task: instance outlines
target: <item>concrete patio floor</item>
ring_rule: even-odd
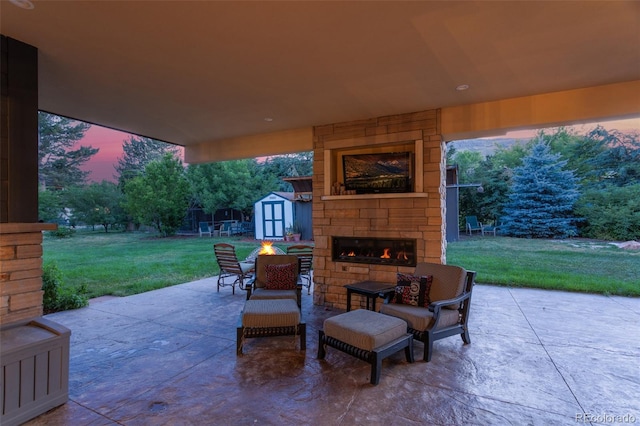
[[[312,297],[303,292],[303,317],[307,323],[307,351],[301,353],[293,337],[247,339],[243,357],[235,355],[235,332],[246,292],[227,289],[215,290],[215,277],[133,296],[100,301],[82,309],[57,313],[46,317],[72,329],[70,365],[70,402],[30,421],[27,425],[352,425],[540,425],[622,423],[625,418],[640,423],[640,299],[476,285],[473,296],[470,321],[471,345],[463,345],[458,335],[435,342],[432,362],[421,362],[423,346],[417,341],[414,347],[416,363],[407,364],[402,351],[384,360],[379,386],[369,385],[370,365],[329,347],[325,361],[316,360],[318,335],[324,319],[342,312],[312,305]]]

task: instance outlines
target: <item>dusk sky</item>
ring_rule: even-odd
[[[106,180],[114,182],[118,180],[113,176],[117,174],[113,166],[117,163],[117,159],[123,156],[122,146],[124,141],[130,138],[133,135],[127,133],[106,128],[100,126],[92,125],[86,133],[84,137],[74,148],[76,148],[81,145],[95,148],[99,148],[99,152],[88,162],[81,169],[91,172],[89,180],[95,182]],[[615,129],[624,132],[635,131],[640,132],[640,118],[634,118],[634,119],[593,123],[574,127],[579,134],[583,134],[592,129],[599,123],[609,130]],[[511,138],[528,138],[534,136],[536,131],[527,130],[507,133],[504,137]]]
[[[124,141],[130,139],[131,134],[95,125],[91,125],[85,134],[83,139],[78,142],[74,148],[76,149],[81,145],[95,148],[99,148],[99,152],[90,159],[82,168],[82,170],[91,172],[87,179],[92,182],[100,182],[104,180],[115,182],[117,181],[117,173],[114,167],[117,163],[117,160],[123,156],[123,150],[122,148]]]

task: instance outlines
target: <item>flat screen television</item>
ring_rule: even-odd
[[[412,191],[412,160],[413,156],[411,152],[393,152],[387,153],[342,155],[345,190],[353,190],[358,194],[383,193],[403,193]]]

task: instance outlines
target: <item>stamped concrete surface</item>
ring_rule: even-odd
[[[302,352],[294,336],[246,339],[243,357],[235,355],[235,333],[245,296],[241,290],[232,296],[230,288],[215,291],[215,277],[133,296],[103,300],[82,309],[51,314],[46,317],[71,329],[70,402],[30,421],[26,425],[374,425],[559,425],[623,423],[625,419],[640,423],[640,299],[476,285],[473,295],[470,322],[471,344],[465,346],[458,335],[435,342],[432,362],[422,362],[423,343],[415,342],[415,364],[407,363],[402,351],[384,360],[379,386],[369,384],[370,365],[329,347],[324,361],[317,360],[318,331],[325,319],[342,312],[312,305],[312,297],[303,293],[303,317],[307,324],[307,350]]]

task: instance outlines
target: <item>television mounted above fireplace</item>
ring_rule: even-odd
[[[360,154],[346,154],[342,156],[344,176],[344,183],[346,191],[353,191],[357,194],[386,193],[404,193],[412,191],[413,156],[411,152],[390,152],[386,153]]]

